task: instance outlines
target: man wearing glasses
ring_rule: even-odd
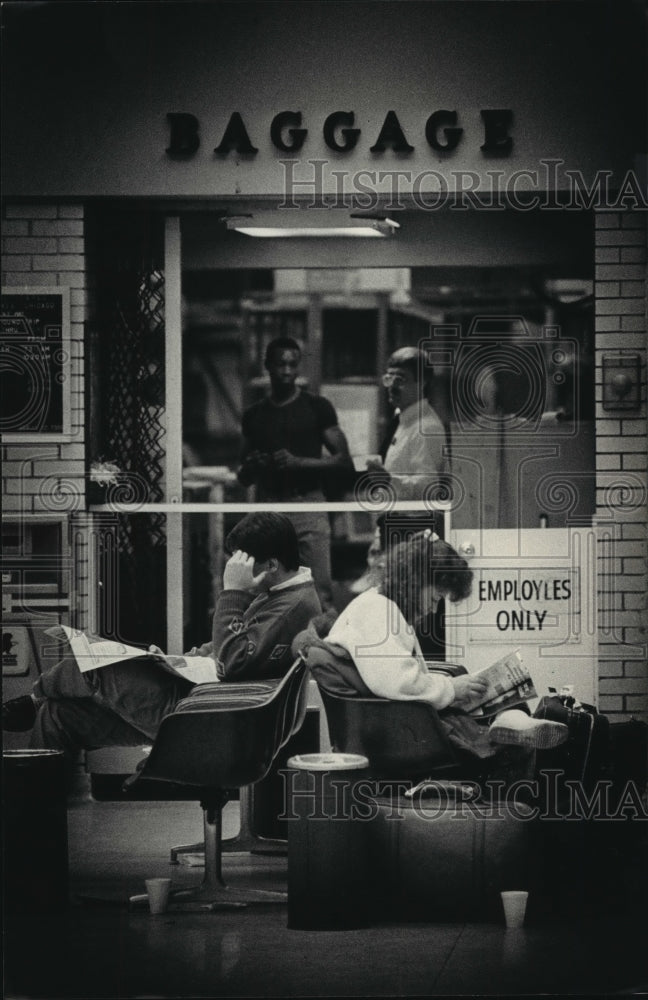
[[[395,491],[397,500],[411,500],[432,499],[439,497],[449,470],[449,443],[446,429],[430,403],[433,370],[426,362],[425,353],[416,347],[404,347],[394,352],[388,360],[386,373],[382,376],[382,383],[387,389],[389,403],[394,409],[396,419],[390,429],[391,433],[383,448],[382,461],[371,460],[366,467],[376,474],[376,479],[389,482]]]

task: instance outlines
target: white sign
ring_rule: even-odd
[[[474,575],[472,593],[462,604],[447,606],[447,658],[464,664],[470,673],[482,668],[495,657],[519,648],[524,663],[532,677],[539,696],[547,694],[549,688],[572,684],[579,700],[591,703],[596,701],[597,638],[595,608],[596,584],[595,536],[591,528],[568,529],[488,530],[472,533],[463,530],[450,533],[450,543],[467,558]]]

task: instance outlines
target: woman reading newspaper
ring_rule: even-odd
[[[450,739],[465,761],[487,763],[501,765],[507,776],[528,777],[533,766],[534,750],[557,746],[568,738],[567,726],[534,718],[517,707],[495,713],[497,704],[519,703],[535,693],[515,654],[480,674],[452,676],[442,672],[442,664],[428,665],[423,658],[415,630],[416,624],[432,611],[443,596],[455,604],[470,595],[473,575],[464,558],[429,529],[388,550],[381,581],[354,599],[336,619],[326,637],[326,623],[316,620],[292,645],[306,652],[314,676],[322,686],[336,693],[428,702],[439,710]],[[501,676],[510,678],[510,691],[502,696]],[[494,673],[499,694],[492,689]],[[515,748],[503,753],[503,747]]]

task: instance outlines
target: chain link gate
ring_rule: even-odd
[[[165,350],[164,219],[159,215],[102,210],[88,218],[89,267],[92,285],[95,322],[89,335],[88,388],[90,398],[88,436],[90,460],[114,464],[120,470],[98,498],[101,502],[144,503],[163,502],[165,465]],[[110,559],[99,560],[99,574],[105,599],[98,603],[98,627],[102,634],[113,634],[116,628],[124,641],[166,646],[166,517],[161,514],[113,514],[114,552]],[[111,553],[111,544],[101,548]]]

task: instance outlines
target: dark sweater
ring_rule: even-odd
[[[196,651],[201,655],[212,655],[215,660],[219,679],[223,681],[239,681],[256,680],[284,676],[293,661],[291,645],[296,635],[307,626],[310,620],[321,612],[321,606],[313,582],[306,582],[256,595],[245,591],[231,590],[223,591],[217,600],[213,621],[213,640]]]

